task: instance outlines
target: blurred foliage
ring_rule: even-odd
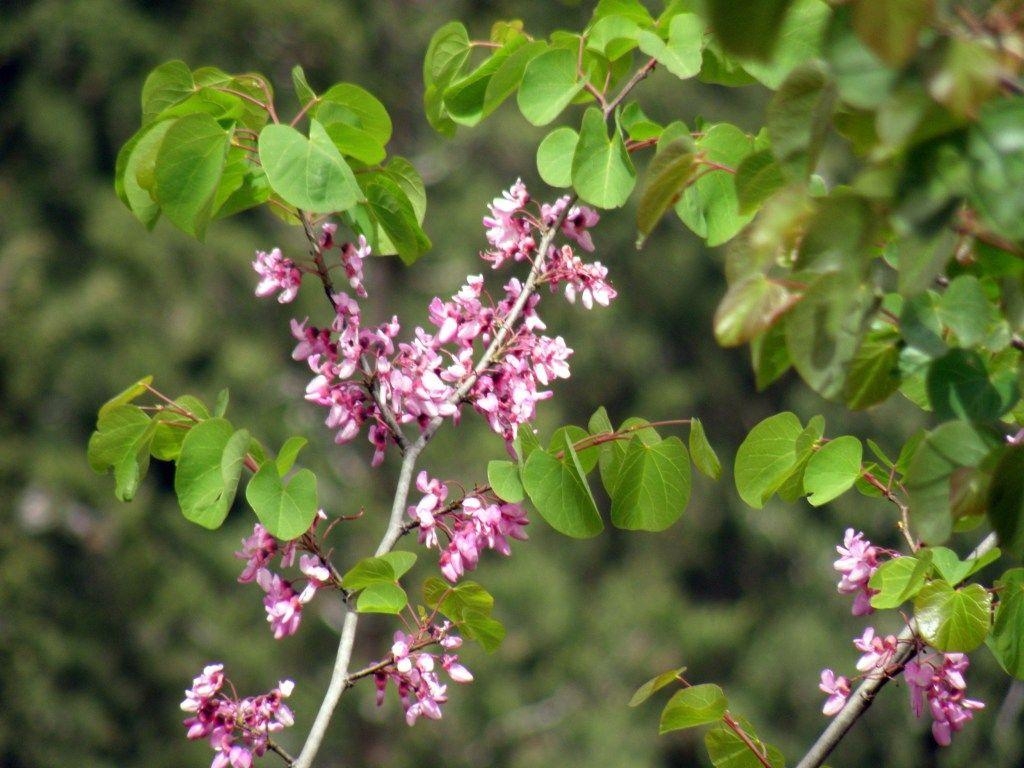
[[[191,391],[207,400],[230,386],[232,420],[271,445],[296,432],[310,435],[326,508],[343,515],[366,510],[366,520],[334,533],[339,563],[364,556],[377,538],[393,483],[393,466],[368,470],[369,445],[337,448],[301,396],[307,373],[290,361],[289,316],[325,316],[323,298],[309,290],[289,309],[253,298],[252,252],[259,247],[303,248],[299,234],[261,216],[214,224],[200,245],[162,223],[148,235],[119,203],[110,188],[116,150],[138,125],[138,96],[145,73],[168,58],[267,73],[284,93],[292,65],[301,63],[313,85],[349,79],[378,95],[395,118],[395,151],[411,158],[428,183],[427,229],[435,249],[411,271],[391,259],[374,261],[368,276],[373,306],[420,323],[430,296],[453,293],[466,272],[478,272],[484,204],[519,175],[541,196],[532,151],[542,134],[505,106],[487,128],[440,141],[421,115],[420,66],[429,35],[448,19],[461,18],[480,36],[499,18],[523,17],[531,29],[579,28],[591,10],[587,3],[306,0],[142,3],[125,0],[41,0],[0,7],[0,548],[0,766],[205,766],[209,748],[185,742],[178,703],[189,680],[209,661],[223,661],[242,694],[268,689],[281,677],[295,678],[297,727],[281,741],[295,748],[315,710],[333,657],[340,608],[320,599],[297,636],[275,643],[267,630],[257,587],[234,583],[240,564],[232,555],[252,521],[238,512],[213,536],[183,520],[167,472],[156,466],[130,506],[112,501],[109,479],[91,473],[84,452],[98,405],[128,382],[151,372],[164,392]],[[634,687],[661,670],[687,664],[689,679],[723,684],[733,706],[787,754],[798,755],[825,723],[816,679],[822,665],[852,666],[859,625],[834,593],[833,547],[848,524],[897,539],[890,509],[849,498],[817,511],[798,504],[750,511],[735,496],[728,471],[720,484],[697,479],[686,518],[657,537],[609,531],[594,541],[571,542],[536,523],[509,560],[486,558],[477,576],[494,594],[510,635],[495,654],[466,653],[477,682],[452,688],[444,721],[406,728],[394,699],[378,711],[367,686],[346,696],[320,760],[321,765],[683,766],[704,760],[698,734],[657,737],[656,709],[625,707]],[[721,253],[702,251],[677,223],[656,229],[642,253],[633,251],[632,211],[606,217],[594,236],[621,296],[612,310],[588,312],[552,305],[545,318],[576,349],[573,377],[541,411],[542,434],[558,423],[581,422],[602,402],[616,421],[637,413],[653,419],[698,415],[726,462],[750,427],[775,410],[825,414],[833,428],[871,435],[889,451],[919,424],[891,404],[851,417],[787,377],[756,398],[746,356],[714,346],[711,319],[723,291]],[[896,765],[1020,764],[1020,697],[983,650],[969,671],[971,694],[989,707],[939,755],[923,723],[913,723],[899,689],[887,690],[835,755],[837,763]],[[769,95],[757,85],[730,91],[655,75],[644,88],[689,121],[700,115],[755,127]],[[483,425],[469,417],[458,430],[444,429],[424,455],[432,474],[472,484],[503,449]],[[394,627],[383,618],[360,638],[357,661],[380,657]],[[844,157],[826,146],[824,164],[841,176]]]

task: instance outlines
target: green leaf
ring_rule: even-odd
[[[1024,448],[1015,445],[1004,448],[1001,456],[994,470],[991,484],[988,491],[987,508],[989,520],[999,539],[1000,545],[1018,557],[1024,556]]]
[[[1024,217],[1020,213],[1024,208],[1024,106],[1024,97],[995,99],[981,108],[978,122],[970,129],[968,140],[968,152],[971,161],[972,177],[970,197],[985,223],[1000,235],[1015,240],[1024,238]]]
[[[727,699],[719,686],[712,684],[701,684],[679,690],[671,698],[662,711],[659,727],[659,734],[663,734],[676,730],[684,729],[715,722],[721,719],[728,705]]]
[[[288,541],[297,538],[307,531],[316,515],[318,507],[316,477],[309,469],[303,469],[295,473],[288,483],[284,483],[274,462],[265,462],[249,482],[245,497],[261,522],[273,536],[283,541]]]
[[[939,575],[950,584],[955,586],[970,576],[996,560],[1001,556],[1001,551],[997,548],[989,550],[982,556],[965,561],[961,561],[955,552],[945,547],[931,547],[921,551],[930,553],[932,562]]]
[[[506,635],[506,630],[502,623],[487,614],[470,610],[464,613],[460,629],[466,637],[479,643],[488,654],[498,648]]]
[[[699,179],[688,187],[675,207],[675,211],[686,226],[699,236],[706,238],[708,246],[719,245],[729,240],[752,219],[753,214],[741,214],[733,175],[724,170],[709,168]],[[727,168],[736,169],[745,157],[754,150],[753,139],[734,125],[723,123],[708,127],[696,143],[700,156],[708,161]]]
[[[115,479],[115,496],[122,501],[128,501],[133,498],[148,467],[150,442],[157,424],[137,406],[122,404],[111,408],[99,416],[96,429],[90,437],[87,453],[90,465],[95,472],[102,473],[113,468]]]
[[[461,622],[467,613],[476,613],[482,615],[490,615],[495,599],[478,583],[471,581],[463,581],[453,586],[437,577],[429,577],[424,584],[424,599],[429,608],[436,608],[454,621]]]
[[[219,125],[214,118],[206,114],[193,114],[174,121],[166,131],[159,147],[154,167],[155,197],[167,218],[185,232],[202,239],[213,212],[213,206],[230,143],[231,134]]]
[[[751,507],[760,509],[776,489],[787,477],[797,462],[796,441],[804,429],[799,420],[793,412],[783,412],[765,419],[752,429],[737,451],[734,471],[737,490],[741,498]]]
[[[525,492],[520,479],[518,466],[513,462],[505,460],[493,460],[488,463],[487,470],[487,478],[493,492],[502,500],[512,503],[517,503],[525,499]]]
[[[642,246],[647,237],[668,210],[674,206],[695,173],[694,156],[692,150],[692,143],[682,140],[676,140],[660,148],[648,166],[644,188],[641,194],[637,210],[637,228],[639,234],[636,243],[638,248]]]
[[[796,269],[818,272],[831,272],[844,273],[846,282],[863,276],[874,249],[878,216],[866,199],[842,187],[815,201],[815,210],[800,242]]]
[[[336,122],[325,125],[324,129],[335,146],[343,156],[351,157],[358,161],[367,165],[376,165],[382,162],[386,156],[386,151],[384,147],[365,131],[342,122]]]
[[[383,583],[388,584],[394,584],[399,577],[390,559],[383,557],[368,557],[358,562],[343,575],[342,580],[343,586],[351,591],[361,590],[371,585]]]
[[[153,380],[153,375],[148,375],[126,388],[101,406],[98,412],[98,417],[101,418],[114,409],[127,404],[149,391],[149,386]]]
[[[235,498],[241,471],[250,441],[249,433],[244,430],[235,431],[230,422],[220,417],[203,421],[193,426],[185,436],[176,463],[175,490],[182,512],[186,519],[208,529],[216,529],[223,523]]]
[[[349,83],[340,83],[333,86],[319,98],[316,106],[311,112],[311,116],[328,130],[332,126],[345,125],[359,132],[364,138],[383,148],[390,140],[393,129],[392,122],[384,105],[372,94],[359,86]]]
[[[259,136],[259,156],[268,179],[275,192],[286,202],[309,213],[332,213],[344,211],[352,207],[361,197],[360,190],[352,171],[321,124],[311,118],[309,139],[292,127],[282,124],[267,125]]]
[[[591,107],[584,113],[578,141],[572,161],[572,182],[583,201],[602,208],[615,208],[623,205],[631,193],[636,181],[636,173],[622,139],[621,134],[616,127],[610,139],[601,109]]]
[[[766,114],[766,123],[774,154],[780,163],[799,179],[806,179],[815,169],[829,126],[835,98],[835,94],[825,67],[821,62],[809,62],[793,70],[786,78],[770,102]]]
[[[316,99],[316,94],[310,86],[303,69],[299,64],[292,68],[291,74],[293,87],[299,104],[304,106]]]
[[[196,85],[190,70],[183,61],[173,60],[160,65],[148,75],[142,89],[142,122],[144,126],[153,122],[166,109],[183,101],[195,93]]]
[[[962,467],[977,467],[993,448],[1000,445],[999,436],[990,431],[962,421],[944,423],[928,434],[915,450],[906,470],[904,484],[908,492],[912,518],[920,536],[929,544],[940,544],[950,536],[953,521],[951,510],[951,481],[956,470]]]
[[[940,298],[936,309],[943,324],[955,333],[959,342],[962,347],[971,347],[983,344],[989,338],[1000,319],[998,309],[987,296],[979,280],[972,275],[960,275],[952,280]]]
[[[562,446],[567,443],[572,444],[575,450],[584,475],[589,474],[597,464],[600,450],[598,445],[589,445],[590,433],[581,427],[573,425],[566,425],[557,429],[553,434],[549,444],[549,452],[556,456],[562,452]],[[583,447],[576,447],[585,440],[588,444]]]
[[[708,441],[701,421],[694,416],[690,421],[689,444],[689,449],[694,465],[705,475],[715,480],[719,480],[721,473],[721,464],[713,448]]]
[[[539,126],[548,124],[568,106],[584,87],[585,81],[578,77],[575,51],[559,48],[546,51],[530,61],[525,69],[517,97],[517,103],[522,114],[531,124]]]
[[[736,346],[750,341],[772,327],[776,320],[791,307],[795,299],[788,289],[762,274],[755,274],[730,286],[716,310],[714,318],[714,330],[716,341],[724,347]]]
[[[734,177],[739,212],[741,215],[755,212],[772,194],[785,185],[786,180],[782,170],[771,150],[762,150],[751,154],[741,160]]]
[[[357,612],[364,613],[399,614],[408,603],[407,595],[401,587],[392,583],[375,583],[369,585],[359,593],[356,605]]]
[[[443,96],[445,107],[450,118],[459,125],[474,126],[486,116],[485,107],[487,90],[492,78],[509,56],[511,52],[524,44],[525,38],[521,34],[501,48],[497,49],[479,66],[471,72],[454,80],[445,90]],[[492,108],[497,106],[496,102]]]
[[[631,440],[620,464],[611,506],[611,521],[617,527],[629,530],[661,531],[667,528],[679,519],[688,503],[691,485],[691,470],[687,451],[680,438],[672,437],[653,445],[646,445],[638,435]]]
[[[115,190],[122,201],[142,224],[151,230],[160,216],[160,205],[155,199],[153,193],[155,189],[155,169],[158,153],[167,131],[174,125],[174,121],[166,120],[142,129],[129,140],[118,154],[115,171]]]
[[[516,453],[520,467],[524,467],[529,455],[536,449],[540,447],[539,441],[535,432],[531,426],[527,424],[520,428],[517,433],[515,444]]]
[[[649,680],[638,688],[629,701],[628,706],[633,707],[638,706],[646,701],[655,693],[673,682],[677,682],[686,669],[686,666],[676,669],[667,671],[660,674]]]
[[[753,754],[745,742],[734,731],[721,727],[717,727],[709,730],[705,735],[705,745],[714,768],[765,768],[761,758]],[[781,752],[772,745],[761,744],[766,752],[765,759],[772,768],[784,768],[786,762]],[[753,735],[749,728],[744,728],[749,737]]]
[[[924,585],[930,569],[930,558],[925,556],[919,558],[903,556],[882,563],[869,580],[870,588],[879,592],[870,598],[871,607],[878,609],[895,609],[908,600],[914,598]],[[925,555],[930,550],[921,550]]]
[[[979,584],[970,584],[956,591],[944,581],[934,581],[921,589],[914,601],[915,616],[920,634],[935,649],[944,652],[970,652],[982,644],[989,632],[992,601],[992,594]]]
[[[765,0],[755,3],[737,3],[726,0],[708,0],[707,7],[712,28],[718,41],[727,53],[760,59],[768,59],[774,48],[784,20],[792,0]]]
[[[309,442],[306,438],[298,436],[289,437],[280,450],[275,461],[278,473],[282,477],[286,475],[292,468],[299,453]]]
[[[390,564],[393,570],[395,579],[399,579],[411,569],[417,560],[417,555],[413,553],[404,551],[393,551],[380,555],[380,558]]]
[[[862,458],[863,450],[861,442],[855,437],[847,435],[830,440],[818,449],[810,459],[805,470],[803,478],[804,489],[809,495],[808,502],[813,506],[821,506],[849,490],[862,474]]]
[[[405,264],[412,264],[430,249],[431,243],[419,224],[413,204],[400,185],[384,174],[372,174],[364,177],[363,187],[368,207],[393,249],[387,248],[379,248],[378,253],[396,252]]]
[[[417,222],[422,224],[427,206],[426,192],[424,182],[416,169],[410,161],[400,156],[396,156],[391,158],[383,169],[386,175],[400,187],[412,206]]]
[[[901,66],[909,60],[917,48],[918,35],[932,22],[935,8],[934,0],[889,0],[883,3],[872,0],[854,0],[852,22],[858,37],[884,61],[896,67]]]
[[[758,391],[762,391],[775,381],[791,368],[791,360],[785,344],[785,332],[784,323],[776,323],[768,328],[760,335],[750,341],[752,364],[755,374],[755,385]]]
[[[444,135],[453,135],[456,126],[448,116],[444,107],[443,95],[446,88],[461,71],[471,51],[471,45],[466,28],[460,22],[454,21],[443,26],[435,32],[430,41],[425,56],[423,69],[424,87],[424,103],[428,121],[433,128]]]
[[[851,285],[850,276],[839,273],[824,274],[812,284],[789,314],[786,327],[787,347],[795,368],[809,386],[826,398],[833,398],[841,394],[845,385],[849,367],[859,348],[864,328],[864,320],[871,306],[871,292],[862,284]]]
[[[637,42],[641,32],[639,24],[629,16],[617,14],[612,14],[601,18],[586,30],[586,49],[602,54],[610,61],[617,59],[637,47]]]
[[[547,42],[536,40],[526,43],[518,48],[502,61],[500,66],[487,83],[483,105],[483,116],[488,116],[506,99],[518,89],[523,79],[526,68],[532,60],[548,50]]]
[[[572,185],[572,162],[579,138],[578,132],[567,126],[562,126],[554,130],[543,139],[537,149],[537,165],[538,171],[543,181],[553,187],[568,187]]]
[[[1014,568],[1006,571],[994,586],[998,590],[999,600],[993,628],[988,641],[988,646],[1004,670],[1017,679],[1024,679],[1024,568]]]
[[[641,51],[653,58],[675,76],[684,80],[693,77],[701,71],[704,28],[704,21],[696,13],[682,13],[673,17],[670,23],[668,41],[663,41],[657,34],[647,31],[640,32],[637,38]]]
[[[895,338],[891,334],[866,336],[850,363],[842,395],[844,401],[851,410],[863,409],[884,401],[900,388],[901,380],[898,363],[900,350]]]
[[[1012,408],[1020,396],[1015,376],[990,380],[984,361],[978,353],[972,350],[952,349],[929,366],[926,382],[929,400],[937,416],[941,419],[960,419],[976,421],[987,421],[995,419]]]
[[[788,3],[789,7],[782,23],[765,42],[770,46],[773,38],[775,45],[768,60],[762,61],[767,57],[754,54],[754,58],[741,60],[743,69],[767,87],[773,89],[778,88],[788,74],[798,66],[819,56],[824,35],[831,13],[829,5],[821,0],[798,0]],[[745,22],[753,5],[732,3],[734,12],[740,24]],[[758,2],[758,17],[762,5],[769,6],[778,5],[780,0],[768,0],[767,4]],[[755,32],[751,24],[745,30],[747,34]],[[719,3],[728,3],[730,0],[715,0]]]
[[[564,443],[565,458],[560,460],[550,453],[537,448],[529,454],[522,472],[522,481],[527,494],[540,514],[556,531],[575,538],[590,538],[601,532],[603,524],[576,454],[570,443]]]

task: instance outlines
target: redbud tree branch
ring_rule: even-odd
[[[851,695],[846,704],[825,729],[796,766],[796,768],[819,768],[828,756],[870,706],[879,690],[901,673],[906,665],[917,652],[917,633],[916,624],[912,619],[897,638],[897,649],[890,663],[883,674],[866,678]],[[969,554],[967,559],[976,559],[996,547],[996,535],[992,532]]]
[[[300,754],[291,765],[295,768],[310,768],[321,746],[328,726],[342,694],[351,684],[349,671],[359,618],[359,614],[348,608],[343,624],[339,644],[328,687]],[[452,404],[459,404],[468,393],[477,379],[496,359],[505,341],[518,321],[544,270],[548,252],[569,210],[576,201],[574,196],[558,218],[542,235],[534,262],[522,290],[471,374],[449,399]],[[375,557],[388,553],[407,530],[403,524],[414,471],[419,456],[443,422],[443,417],[437,416],[430,421],[415,440],[405,446],[388,525],[375,551]],[[311,227],[305,227],[308,239],[313,234],[312,246],[316,249],[316,241]]]

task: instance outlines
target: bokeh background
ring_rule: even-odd
[[[412,269],[379,258],[367,269],[372,313],[399,312],[408,328],[424,322],[428,299],[453,294],[467,273],[483,272],[481,217],[489,200],[521,175],[540,199],[556,195],[537,181],[532,151],[542,136],[507,105],[481,127],[446,141],[433,133],[422,116],[420,66],[430,34],[448,19],[461,18],[478,38],[498,19],[521,18],[536,36],[584,24],[593,4],[563,1],[225,0],[148,2],[125,0],[0,2],[0,767],[204,766],[212,757],[207,745],[186,742],[178,704],[192,677],[209,661],[223,661],[240,692],[253,694],[291,677],[298,725],[280,741],[297,751],[326,683],[342,609],[327,596],[312,603],[298,635],[276,643],[267,630],[258,587],[235,583],[240,564],[232,555],[253,521],[241,506],[212,534],[187,523],[177,510],[169,468],[155,464],[133,503],[115,502],[110,478],[92,474],[84,450],[101,402],[147,373],[164,392],[213,399],[223,386],[231,389],[230,418],[273,446],[299,433],[312,441],[302,459],[318,473],[324,506],[334,514],[367,513],[333,535],[340,568],[369,553],[382,530],[395,475],[395,462],[370,471],[368,444],[335,447],[317,409],[301,400],[308,372],[290,361],[289,317],[326,317],[322,296],[310,288],[290,307],[253,297],[252,253],[258,248],[303,253],[301,234],[257,213],[217,223],[200,244],[162,223],[149,234],[123,208],[111,189],[115,153],[138,125],[140,88],[148,70],[173,57],[234,72],[261,70],[277,84],[279,109],[292,111],[289,72],[299,62],[316,88],[351,80],[379,95],[396,122],[391,152],[411,158],[427,182],[433,251]],[[541,410],[541,434],[606,405],[616,423],[633,414],[658,419],[700,416],[727,467],[720,483],[697,478],[687,516],[663,535],[607,532],[588,542],[565,539],[537,520],[510,559],[487,556],[475,576],[494,593],[509,637],[491,656],[471,647],[462,656],[478,680],[452,690],[444,721],[407,727],[394,697],[378,710],[369,684],[346,694],[319,762],[323,766],[645,767],[707,765],[699,731],[657,736],[658,706],[625,707],[634,688],[658,672],[686,664],[691,681],[723,684],[732,706],[794,761],[825,724],[817,682],[823,665],[850,672],[857,656],[849,641],[864,628],[835,591],[834,547],[847,525],[863,529],[876,541],[897,545],[892,509],[852,495],[824,509],[774,504],[759,512],[743,507],[731,483],[731,457],[748,429],[775,410],[826,414],[829,433],[870,436],[893,453],[920,421],[911,408],[894,405],[850,418],[789,377],[757,394],[745,351],[719,349],[709,326],[721,289],[721,252],[706,251],[676,220],[663,224],[641,253],[633,249],[632,207],[606,215],[594,237],[621,295],[612,309],[587,312],[550,297],[542,306],[548,325],[576,349],[573,376]],[[1021,765],[1020,698],[983,648],[974,655],[968,683],[989,705],[946,751],[934,748],[925,722],[914,722],[903,686],[890,686],[832,759],[832,765]],[[725,89],[655,76],[641,88],[646,110],[655,119],[727,119],[755,130],[768,95],[758,87]],[[472,485],[505,449],[478,419],[468,415],[460,428],[444,430],[423,457],[432,474]],[[364,621],[356,663],[381,657],[390,645],[391,621]],[[826,173],[841,174],[845,158],[838,150],[826,158]],[[433,556],[424,555],[410,584],[434,571]],[[896,630],[891,616],[879,618],[879,631]]]

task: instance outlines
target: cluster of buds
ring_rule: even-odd
[[[327,329],[292,320],[292,332],[298,343],[292,357],[308,364],[314,375],[306,390],[306,399],[329,410],[325,422],[340,444],[354,439],[368,422],[368,438],[375,448],[373,464],[380,464],[396,427],[414,423],[423,428],[436,418],[458,419],[462,402],[469,402],[510,447],[520,426],[534,418],[537,404],[553,394],[545,389],[553,380],[570,376],[568,361],[572,352],[563,339],[540,334],[546,327],[536,312],[539,294],[530,295],[513,323],[508,322],[525,286],[513,277],[504,286],[504,295],[497,303],[489,298],[482,275],[472,275],[448,302],[435,296],[427,309],[431,330],[416,326],[409,341],[395,342],[401,326],[396,316],[379,325],[365,325],[358,300],[341,291],[332,296],[336,316]],[[530,212],[530,195],[520,180],[489,205],[490,215],[482,219],[491,248],[480,256],[497,268],[507,261],[544,261],[536,282],[555,288],[561,284],[570,302],[578,297],[584,306],[607,305],[617,294],[607,281],[607,269],[598,262],[584,263],[569,245],[549,246],[543,255],[539,251],[540,235],[560,222],[560,233],[586,251],[594,248],[588,229],[598,222],[598,214],[585,206],[570,206],[568,196]],[[280,289],[279,301],[291,301],[303,272],[276,251],[258,256],[254,266],[262,278],[257,291],[262,296]],[[335,243],[336,225],[324,224],[317,246],[322,254],[336,247],[350,285],[357,298],[366,298],[362,265],[371,250],[362,236],[357,245]],[[501,348],[483,365],[473,362],[500,332],[504,334]]]
[[[436,547],[442,550],[439,562],[442,573],[453,584],[467,571],[475,569],[482,550],[492,549],[506,556],[511,554],[508,538],[523,540],[527,538],[524,528],[528,523],[525,511],[520,505],[490,500],[476,493],[467,494],[457,504],[445,505],[449,491],[447,485],[421,471],[417,477],[416,486],[424,495],[417,505],[408,507],[408,514],[418,525],[420,543],[430,548]],[[447,537],[448,545],[442,548],[439,540],[439,531]]]
[[[192,714],[184,722],[189,740],[208,739],[215,754],[210,768],[250,768],[254,757],[262,756],[270,746],[271,735],[293,724],[293,713],[284,701],[292,692],[294,685],[290,680],[281,681],[276,688],[266,694],[240,699],[234,694],[228,695],[224,688],[231,685],[225,678],[222,664],[213,664],[205,667],[201,675],[194,678],[192,688],[187,691],[181,709]]]
[[[282,544],[270,534],[261,524],[256,523],[251,535],[242,541],[242,550],[235,553],[236,557],[246,560],[246,564],[238,579],[239,583],[255,582],[265,591],[264,602],[268,621],[276,639],[294,634],[299,627],[303,607],[312,600],[318,589],[331,582],[330,571],[318,554],[306,553],[299,556],[299,569],[307,581],[301,592],[296,591],[292,582],[271,571],[269,567],[274,556],[280,554],[280,568],[294,567],[298,548],[298,540]],[[311,529],[312,534],[320,520],[325,519],[324,513],[320,510]]]
[[[450,622],[439,625],[429,625],[415,634],[409,634],[399,631],[395,633],[390,658],[374,673],[378,707],[383,703],[389,680],[394,683],[404,710],[407,722],[411,727],[421,715],[436,720],[442,717],[441,705],[447,701],[447,686],[441,682],[436,670],[439,665],[453,682],[466,683],[473,681],[473,676],[459,661],[455,651],[462,645],[462,638],[452,632]],[[433,645],[440,645],[443,651],[440,655],[422,650]]]

